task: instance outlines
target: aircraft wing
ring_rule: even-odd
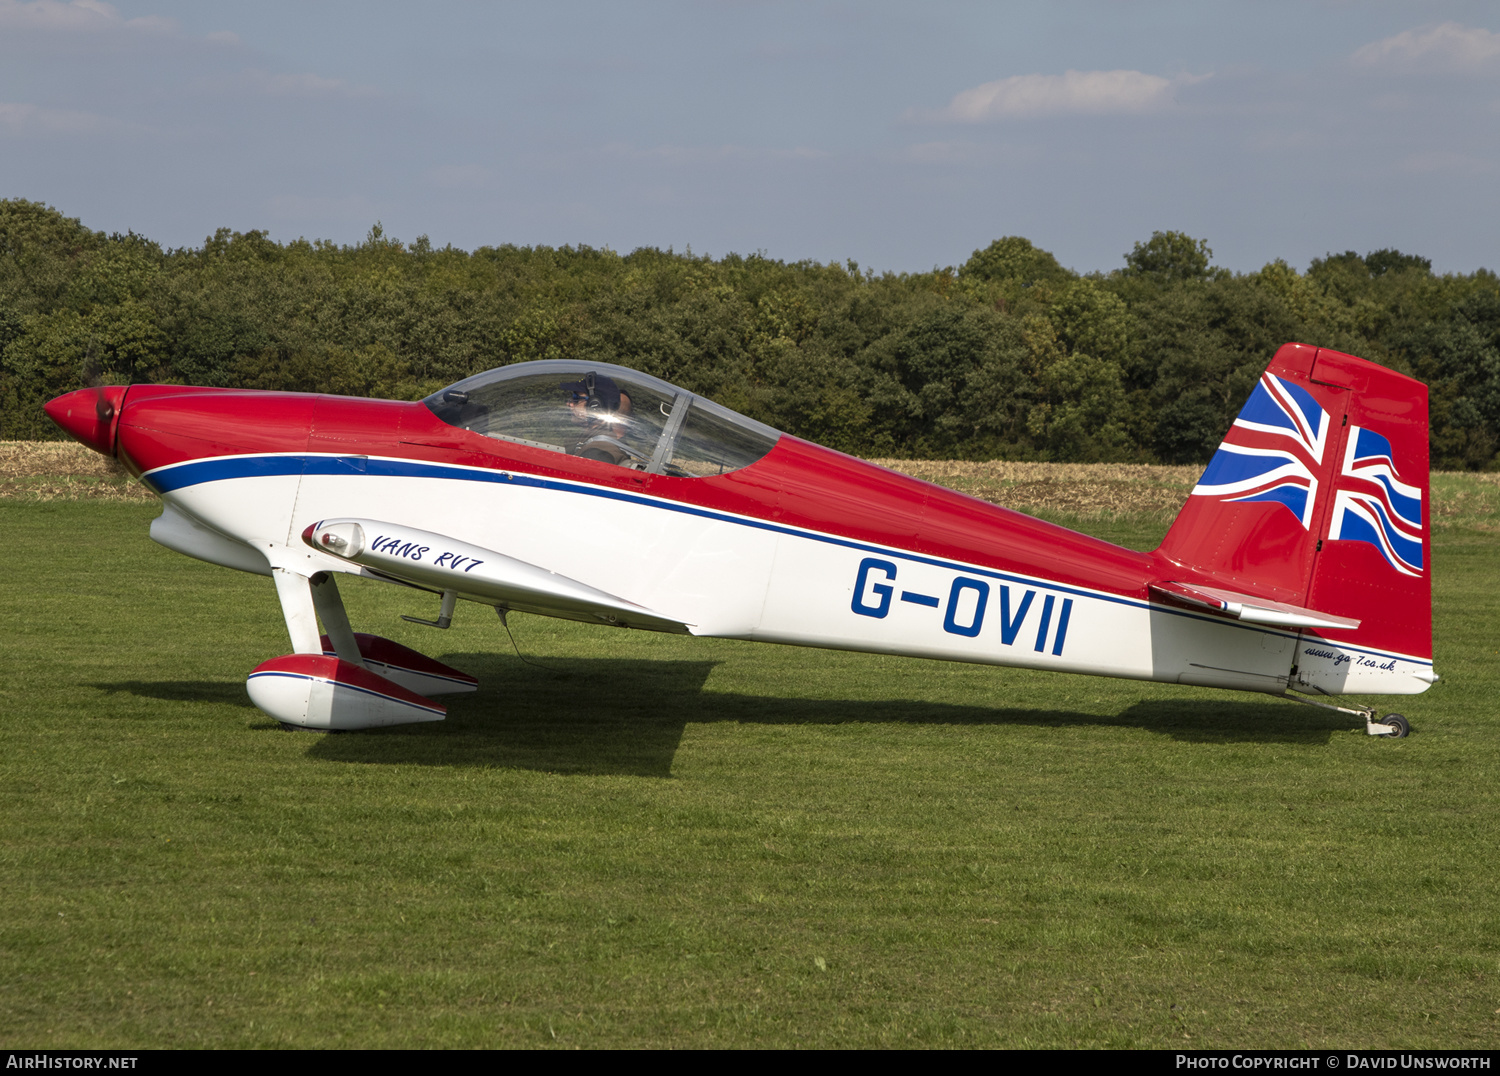
[[[1359,628],[1360,620],[1336,616],[1310,609],[1213,587],[1177,582],[1157,582],[1148,586],[1152,597],[1166,602],[1210,611],[1246,622],[1289,628],[1308,628],[1332,630],[1348,630]]]
[[[397,524],[367,519],[343,518],[322,521],[306,528],[302,539],[315,548],[390,579],[437,591],[451,591],[463,598],[508,609],[576,620],[683,634],[688,633],[690,625],[581,582],[499,552],[434,533]]]

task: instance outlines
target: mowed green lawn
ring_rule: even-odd
[[[1422,697],[1391,701],[1416,728],[1407,741],[1371,739],[1344,717],[1252,695],[633,633],[515,616],[518,644],[547,669],[519,662],[490,610],[467,605],[446,634],[400,622],[399,613],[433,615],[427,597],[369,583],[344,586],[356,627],[394,637],[479,675],[482,691],[452,700],[446,723],[358,734],[287,733],[248,704],[243,677],[256,663],[289,650],[271,582],[187,560],[147,540],[152,503],[0,501],[7,569],[0,609],[0,1040],[13,1047],[382,1046],[1492,1046],[1500,1037],[1500,872],[1496,786],[1500,773],[1500,531],[1448,526],[1436,547],[1438,685]],[[1141,518],[1087,526],[1119,542],[1150,547],[1163,526]]]

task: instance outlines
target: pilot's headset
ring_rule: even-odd
[[[597,395],[596,386],[596,374],[593,370],[585,374],[583,381],[586,392],[585,410],[592,416],[602,417],[607,413],[608,409],[601,398]]]

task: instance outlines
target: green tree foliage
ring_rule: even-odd
[[[879,342],[869,353],[874,368],[865,394],[871,411],[868,434],[873,450],[931,457],[981,457],[1001,453],[1018,442],[1032,389],[1026,380],[1024,342],[1015,323],[986,308],[965,309],[943,304],[916,318],[909,326]]]
[[[76,279],[106,245],[105,235],[88,230],[76,219],[66,218],[48,206],[21,200],[0,200],[0,292],[7,306],[21,314],[37,313],[65,303]]]
[[[794,434],[860,455],[1203,462],[1213,451],[1275,348],[1294,339],[1359,354],[1420,377],[1431,385],[1434,465],[1477,468],[1500,466],[1500,283],[1491,272],[1436,277],[1426,259],[1394,250],[1327,255],[1301,273],[1279,260],[1246,275],[1213,268],[1206,241],[1168,230],[1136,245],[1117,271],[1079,276],[1023,237],[1003,237],[977,250],[963,266],[910,274],[861,272],[856,264],[785,263],[757,255],[708,258],[645,247],[626,254],[586,247],[434,248],[425,236],[405,245],[374,225],[362,243],[274,242],[264,232],[219,230],[198,248],[166,250],[138,235],[104,235],[37,202],[0,201],[0,437],[60,437],[39,409],[52,396],[89,384],[154,381],[414,398],[486,368],[536,359],[565,358],[621,363],[666,378]]]
[[[1042,458],[1066,462],[1089,462],[1128,459],[1135,455],[1126,427],[1127,411],[1120,366],[1115,362],[1065,347],[1051,319],[1032,315],[1025,319],[1023,336],[1028,349],[1029,371],[1038,396],[1026,415],[1026,429]]]
[[[1037,248],[1027,239],[1013,236],[998,239],[982,250],[976,250],[962,268],[962,274],[966,277],[984,281],[1012,281],[1027,285],[1064,281],[1073,275],[1062,267],[1051,253]]]
[[[1365,257],[1364,262],[1371,276],[1378,277],[1388,272],[1399,272],[1415,270],[1420,273],[1431,273],[1431,260],[1418,256],[1404,254],[1397,250],[1388,248],[1372,252]]]
[[[1425,325],[1411,334],[1408,348],[1415,374],[1431,385],[1433,465],[1450,468],[1483,468],[1493,464],[1500,441],[1500,341],[1500,288],[1492,288],[1475,290],[1454,305],[1445,321]]]
[[[1212,252],[1206,242],[1175,231],[1156,231],[1146,243],[1137,242],[1130,253],[1126,255],[1127,273],[1138,275],[1162,282],[1178,282],[1208,277]]]

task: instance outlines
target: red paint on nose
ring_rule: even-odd
[[[127,390],[126,386],[102,386],[97,388],[81,389],[56,398],[43,405],[47,416],[75,439],[94,450],[108,456],[115,456],[115,439],[121,407]]]

